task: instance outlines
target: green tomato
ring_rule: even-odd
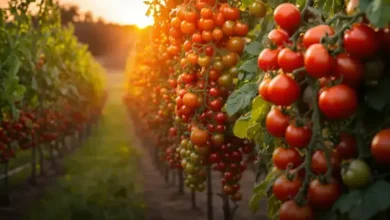
[[[356,159],[357,160],[353,160],[344,166],[343,167],[341,171],[342,179],[344,184],[351,188],[360,188],[370,183],[372,175],[371,176],[371,171],[369,167],[364,161]]]

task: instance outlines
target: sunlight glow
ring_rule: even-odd
[[[138,26],[139,28],[143,28],[153,23],[153,18],[145,16],[148,6],[143,3],[144,0],[98,0],[100,1],[92,0],[60,0],[60,3],[70,3],[79,5],[81,11],[91,11],[95,17],[95,18],[100,17],[107,21],[124,25],[134,24]]]

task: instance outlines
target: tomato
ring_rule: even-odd
[[[190,138],[191,142],[195,145],[202,146],[206,145],[208,140],[209,140],[209,135],[207,131],[199,129],[200,128],[194,128],[196,129],[192,130]]]
[[[226,88],[230,88],[231,87],[233,83],[233,78],[229,75],[231,74],[223,74],[218,80],[218,85],[222,86]]]
[[[352,160],[352,161],[343,166],[342,171],[341,169],[342,180],[344,184],[351,188],[360,188],[365,186],[369,184],[371,180],[372,174],[371,176],[371,171],[368,165],[364,161],[360,160]]]
[[[323,209],[329,209],[340,196],[341,194],[341,186],[339,182],[337,180],[333,179],[328,183],[326,184],[322,184],[318,179],[314,179],[309,185],[308,192],[308,201],[311,206],[316,208]]]
[[[280,74],[278,75],[272,79],[268,85],[267,91],[269,100],[276,105],[287,106],[291,105],[292,104],[299,98],[300,92],[300,87],[298,83],[293,79],[285,74]]]
[[[260,84],[258,88],[258,93],[264,100],[269,101],[270,101],[270,98],[268,92],[268,86],[271,80],[269,79],[263,79],[263,80]]]
[[[179,6],[177,10],[176,15],[179,19],[183,20],[185,19],[186,7],[182,5],[180,6]]]
[[[213,16],[213,12],[211,8],[202,8],[200,12],[201,17],[206,19],[214,17]]]
[[[220,12],[218,12],[213,15],[213,20],[216,26],[221,27],[224,25],[225,21],[225,20],[222,13]]]
[[[215,27],[214,22],[212,19],[202,19],[204,18],[200,19],[198,22],[198,25],[201,30],[207,30],[207,31],[211,30]]]
[[[192,48],[193,43],[191,41],[187,40],[183,43],[183,47],[185,51],[190,51]]]
[[[352,26],[352,28],[346,31],[344,35],[344,47],[347,53],[354,57],[358,58],[363,59],[373,56],[378,50],[380,45],[380,41],[378,36],[374,30],[369,26],[365,24],[361,23],[357,23]]]
[[[195,65],[198,63],[198,55],[193,53],[191,53],[187,55],[187,60],[190,64]]]
[[[242,53],[245,46],[245,42],[243,38],[239,37],[231,37],[227,42],[227,49],[232,52],[234,52],[240,54]]]
[[[328,168],[327,166],[326,155],[323,151],[317,150],[312,156],[311,168],[314,173],[317,174],[324,174],[327,172]],[[336,173],[337,172],[339,171],[341,162],[341,158],[339,153],[335,151],[331,151],[330,156],[332,171]]]
[[[263,50],[262,51],[259,55],[258,60],[258,67],[264,71],[276,70],[279,69],[278,62],[278,57],[280,50],[277,49],[273,50],[269,48],[267,48]]]
[[[238,36],[245,37],[248,33],[249,29],[247,24],[242,23],[238,21],[235,24],[234,29],[234,33]]]
[[[184,34],[191,35],[195,33],[196,27],[195,23],[189,22],[185,20],[181,22],[181,30]]]
[[[188,107],[191,108],[195,108],[199,107],[200,103],[198,101],[198,96],[196,94],[192,93],[188,93],[184,95],[183,100],[183,104]]]
[[[190,11],[186,11],[185,16],[185,20],[189,22],[195,22],[197,21],[199,16],[198,15],[196,12],[197,11],[192,10]]]
[[[226,122],[227,118],[226,114],[223,112],[219,112],[214,115],[214,119],[217,124],[224,124]]]
[[[205,43],[209,43],[210,42],[213,40],[212,33],[209,31],[202,31],[202,38]]]
[[[331,72],[334,64],[334,61],[332,57],[327,50],[324,45],[320,44],[312,44],[307,50],[304,56],[304,65],[308,74],[313,77],[318,78],[324,77],[328,76]]]
[[[211,142],[214,147],[219,147],[223,145],[224,141],[224,136],[225,135],[221,134],[216,133],[218,134],[213,134],[211,138]]]
[[[274,29],[269,32],[268,37],[274,44],[278,46],[282,46],[289,41],[289,35],[285,30],[281,29]]]
[[[275,165],[278,169],[285,170],[290,165],[294,168],[298,167],[302,162],[302,158],[298,151],[296,149],[292,148],[287,148],[279,147],[274,150],[272,157],[272,159]]]
[[[383,164],[390,164],[390,129],[384,129],[377,133],[374,137],[371,143],[371,153],[376,162]]]
[[[286,141],[289,146],[299,148],[303,148],[309,145],[311,139],[312,133],[311,129],[305,126],[301,127],[295,126],[294,124],[290,124],[286,129],[285,138]]]
[[[228,67],[232,67],[236,65],[238,62],[238,57],[236,53],[232,52],[231,52],[223,56],[222,57],[222,61],[224,65],[224,66]]]
[[[228,20],[223,24],[222,28],[224,35],[225,36],[229,36],[229,37],[234,35],[234,30],[235,22],[231,21],[232,20]]]
[[[239,9],[235,7],[231,7],[228,5],[224,7],[219,8],[222,13],[225,19],[228,20],[234,21],[239,19],[240,17],[240,11]]]
[[[321,39],[322,38],[327,35],[330,36],[334,35],[334,29],[328,25],[324,25],[322,24],[311,28],[307,31],[305,33],[303,37],[303,45],[307,48],[309,48],[311,45],[320,43]]]
[[[171,20],[171,26],[176,29],[180,29],[181,23],[182,21],[177,17],[173,17]]]
[[[210,88],[209,93],[210,96],[213,97],[218,97],[219,96],[219,92],[218,88]]]
[[[276,197],[278,199],[282,201],[286,201],[290,199],[293,199],[297,194],[302,185],[302,180],[295,175],[294,179],[289,180],[286,175],[285,173],[277,178],[273,185],[273,193]]]
[[[202,67],[209,67],[211,64],[211,58],[208,56],[202,56],[204,57],[199,57],[198,60],[198,64]]]
[[[208,44],[205,48],[205,54],[208,56],[212,57],[214,54],[214,47],[209,45]]]
[[[299,68],[303,67],[304,63],[304,59],[302,53],[293,51],[292,50],[288,48],[285,48],[281,50],[278,55],[278,63],[279,67],[283,70],[284,73],[290,73]]]
[[[338,153],[340,154],[341,158],[346,159],[348,159],[356,156],[358,152],[357,151],[357,145],[356,138],[353,136],[347,133],[341,133],[340,136],[340,140],[338,144],[337,144],[335,148]]]
[[[333,73],[336,78],[344,77],[342,83],[350,86],[355,87],[359,85],[362,78],[363,78],[364,72],[364,67],[360,60],[350,57],[348,54],[344,53],[343,54],[339,54],[336,59],[336,64]]]
[[[294,200],[290,200],[282,204],[279,210],[279,220],[314,220],[314,213],[311,207],[307,205],[301,206],[299,206]]]
[[[222,30],[218,28],[214,29],[212,33],[212,38],[213,36],[214,41],[218,42],[219,41],[223,38],[224,34]]]
[[[274,19],[277,25],[278,25],[283,29],[288,31],[292,31],[296,30],[299,26],[301,21],[301,15],[299,10],[294,4],[288,3],[281,3],[274,11]]]
[[[220,111],[222,109],[223,105],[223,100],[219,98],[213,100],[211,100],[208,102],[208,106],[214,111]]]
[[[290,120],[289,116],[284,114],[277,108],[273,108],[267,115],[266,120],[266,127],[268,132],[272,135],[276,137],[284,137],[285,135],[286,130],[289,125],[289,120]]]
[[[358,105],[358,101],[356,91],[351,88],[342,84],[340,84],[327,89],[326,89],[320,94],[319,99],[319,107],[322,113],[326,116],[331,119],[346,119],[350,117],[354,114],[356,110]]]
[[[219,71],[214,69],[211,69],[209,73],[209,79],[212,81],[217,81],[221,75]],[[214,67],[216,67],[216,63],[214,63]],[[223,68],[223,64],[221,62],[221,64]]]
[[[249,13],[254,16],[260,18],[264,17],[267,11],[265,4],[261,1],[257,1],[257,0],[253,2],[249,5]]]

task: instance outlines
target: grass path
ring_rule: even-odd
[[[138,220],[143,219],[144,207],[140,193],[143,190],[135,183],[139,175],[137,168],[139,153],[132,146],[126,122],[127,113],[121,101],[123,90],[121,86],[122,75],[114,73],[109,76],[108,81],[109,99],[100,122],[93,132],[92,136],[88,138],[81,148],[75,151],[72,155],[68,155],[64,162],[64,167],[66,171],[66,175],[58,179],[54,185],[47,189],[42,199],[31,207],[25,218],[25,219],[54,220],[79,220],[93,219]]]

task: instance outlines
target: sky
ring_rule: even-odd
[[[152,19],[145,16],[147,10],[147,6],[142,2],[145,0],[59,0],[60,3],[70,3],[77,4],[82,12],[88,11],[92,11],[95,18],[97,17],[101,17],[108,22],[112,22],[121,24],[126,25],[131,24],[135,24],[141,27],[144,27],[152,23]],[[8,0],[0,0],[0,6],[3,6],[7,4]]]

